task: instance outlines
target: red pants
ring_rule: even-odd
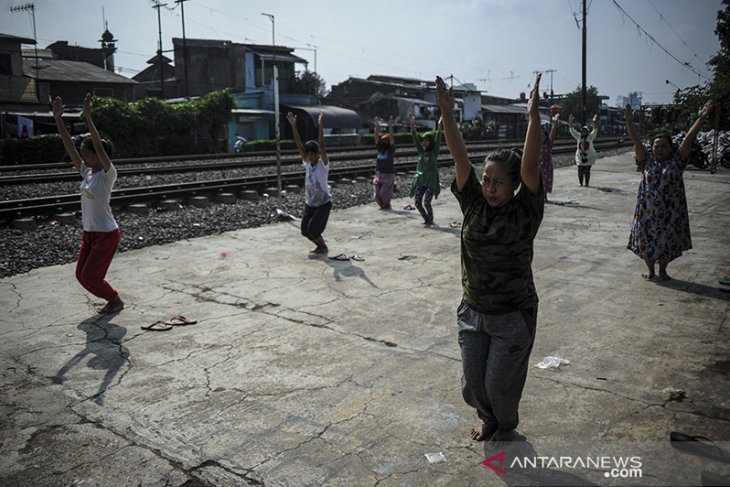
[[[120,240],[120,231],[117,229],[110,232],[90,232],[84,231],[76,268],[76,277],[80,284],[88,291],[98,297],[111,301],[118,297],[117,291],[104,279]]]

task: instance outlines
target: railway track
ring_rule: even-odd
[[[270,152],[248,156],[237,154],[225,154],[168,158],[122,159],[114,161],[119,177],[171,173],[182,173],[229,169],[240,169],[271,166],[275,163]],[[25,170],[42,171],[31,174],[17,174],[0,176],[0,186],[71,181],[79,180],[78,173],[69,169],[70,162],[24,166],[0,166],[0,173],[12,171],[17,172]],[[361,160],[372,160],[374,151],[369,148],[355,147],[331,152],[330,157],[331,162]],[[473,143],[468,146],[469,152],[485,153],[490,150],[511,145],[501,141],[500,143]],[[281,162],[283,166],[299,166],[301,161],[294,151],[287,151]],[[417,157],[417,151],[410,147],[406,149],[398,148],[397,157]],[[567,146],[574,147],[576,142],[572,139],[557,139],[554,150]],[[595,142],[605,144],[616,143],[621,139],[606,138]],[[148,164],[142,167],[126,167],[124,166]],[[448,153],[447,149],[443,146],[442,153]],[[178,164],[186,160],[192,162]],[[214,159],[217,162],[206,162]]]
[[[170,199],[183,200],[195,196],[214,195],[222,193],[239,193],[245,190],[253,190],[258,192],[277,185],[276,173],[257,176],[179,183],[166,185],[116,189],[112,192],[111,205],[117,208],[139,203],[152,203]],[[0,221],[7,221],[19,218],[80,211],[80,195],[76,193],[45,197],[0,201]],[[337,185],[340,180],[361,176],[371,176],[373,172],[373,163],[339,168],[334,165],[330,173],[330,180]],[[300,167],[301,161],[297,161],[297,171],[288,170],[282,173],[282,187],[289,185],[303,186],[304,174]],[[617,140],[610,142],[604,142],[595,146],[597,151],[607,150],[629,146],[630,142]],[[415,170],[416,162],[412,161],[395,161],[396,171],[402,172]],[[473,163],[481,163],[492,147],[485,147],[483,151],[472,152],[471,157]],[[553,154],[571,153],[575,150],[575,143],[554,148]],[[449,155],[445,155],[439,158],[439,165],[450,165],[454,163]],[[372,153],[366,159],[372,159]],[[76,180],[78,175],[74,173]]]

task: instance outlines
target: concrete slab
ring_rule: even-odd
[[[74,280],[74,265],[55,266],[0,280],[0,374],[0,485],[264,485],[271,486],[336,485],[422,486],[427,485],[698,485],[701,469],[728,475],[728,466],[678,452],[669,447],[668,432],[678,430],[730,443],[728,312],[730,295],[721,291],[717,279],[730,275],[730,173],[686,172],[694,248],[669,267],[674,280],[664,285],[641,280],[642,262],[625,249],[638,180],[629,155],[601,159],[593,171],[594,188],[577,187],[574,167],[556,170],[554,204],[549,205],[536,242],[534,268],[541,303],[532,364],[551,354],[571,360],[570,365],[548,371],[531,367],[521,409],[521,431],[529,440],[511,448],[475,443],[467,438],[476,417],[460,396],[460,353],[456,342],[455,311],[460,299],[459,256],[459,209],[446,188],[434,205],[436,228],[422,227],[417,212],[398,209],[385,213],[372,205],[333,212],[325,235],[331,254],[361,255],[365,261],[312,258],[295,221],[117,254],[107,277],[127,301],[126,309],[110,319],[92,315],[94,302]],[[641,455],[643,478],[612,479],[604,468],[517,468],[515,459],[592,453],[605,456]],[[160,332],[143,331],[141,326],[179,314],[199,320],[198,324]],[[505,451],[505,476],[480,464],[485,458]],[[447,461],[431,465],[423,454],[442,452]],[[397,200],[393,208],[403,208],[409,201]],[[669,400],[679,389],[686,398]]]

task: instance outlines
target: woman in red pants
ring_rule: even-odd
[[[62,120],[63,104],[61,97],[56,97],[53,103],[53,115],[66,151],[74,165],[83,178],[80,186],[83,230],[83,236],[76,268],[76,278],[85,289],[96,296],[107,300],[107,304],[97,311],[103,314],[109,314],[122,311],[124,304],[118,293],[104,278],[120,241],[120,231],[110,209],[111,192],[118,174],[110,159],[113,145],[107,140],[100,137],[91,117],[92,100],[91,95],[87,94],[84,101],[84,115],[91,137],[84,140],[81,144],[80,151],[76,148]]]

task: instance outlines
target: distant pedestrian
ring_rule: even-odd
[[[303,144],[297,129],[297,117],[289,112],[286,117],[291,126],[294,138],[305,169],[305,206],[303,212],[301,226],[301,233],[316,245],[315,249],[310,252],[317,254],[325,254],[328,250],[322,235],[325,229],[332,206],[330,192],[328,183],[329,161],[324,145],[323,124],[324,116],[321,112],[318,118],[319,132],[319,142],[311,140]]]
[[[112,145],[107,139],[101,139],[92,119],[92,96],[87,94],[84,101],[84,117],[91,136],[83,140],[78,151],[62,120],[64,108],[62,99],[57,96],[53,102],[52,109],[57,128],[69,157],[82,177],[80,189],[83,230],[83,236],[76,267],[76,278],[87,291],[107,301],[106,305],[99,309],[98,313],[107,314],[116,313],[123,309],[124,303],[115,289],[106,281],[105,277],[120,240],[120,232],[110,207],[111,192],[117,177],[117,172],[110,159],[112,152]]]
[[[627,248],[645,261],[648,271],[641,276],[648,280],[655,278],[655,263],[659,262],[659,277],[662,281],[671,279],[666,270],[669,263],[680,256],[682,252],[692,248],[683,174],[689,160],[692,144],[696,137],[712,107],[712,101],[707,101],[699,111],[699,116],[687,133],[677,150],[673,150],[672,139],[668,134],[657,135],[653,138],[651,150],[647,150],[642,143],[632,121],[632,110],[630,105],[625,106],[625,114],[627,131],[634,145],[635,158],[637,169],[642,175],[637,195],[637,200]]]
[[[436,80],[437,98],[442,114],[446,141],[455,163],[455,178],[451,188],[459,203],[463,216],[461,239],[461,276],[463,299],[457,311],[458,337],[463,362],[462,393],[466,402],[475,408],[482,423],[470,430],[473,440],[511,441],[519,438],[516,430],[519,420],[518,409],[527,374],[529,358],[535,337],[538,303],[532,272],[533,243],[542,220],[544,209],[544,189],[538,164],[541,141],[540,117],[538,108],[540,77],[538,73],[527,107],[528,125],[522,152],[515,149],[498,149],[487,155],[481,180],[473,167],[453,113],[454,95],[439,76]]]
[[[593,121],[593,128],[590,132],[586,126],[581,127],[580,131],[576,131],[573,126],[574,117],[570,113],[569,120],[569,129],[570,133],[577,142],[577,146],[575,156],[575,160],[578,170],[578,177],[580,185],[582,187],[585,179],[585,186],[589,187],[591,168],[597,158],[597,154],[595,150],[593,142],[598,133],[598,116],[594,114]]]
[[[236,134],[236,140],[234,144],[234,151],[235,153],[239,153],[243,152],[244,149],[247,142],[246,138],[238,134]]]
[[[554,168],[552,160],[552,153],[554,142],[556,135],[559,118],[559,113],[552,116],[552,126],[549,133],[543,129],[542,142],[539,159],[539,166],[545,191],[545,201],[547,201],[547,193],[552,193],[553,183],[553,178]]]
[[[435,136],[432,132],[427,132],[419,139],[416,131],[413,114],[409,113],[409,123],[413,139],[419,157],[414,178],[410,188],[410,196],[414,198],[416,207],[424,220],[424,225],[433,225],[433,213],[431,202],[433,198],[437,198],[440,193],[440,187],[438,169],[438,157],[440,146],[441,133],[439,129],[441,125],[441,118],[437,124]]]
[[[374,192],[374,198],[380,209],[388,210],[391,209],[390,202],[393,194],[395,178],[394,157],[396,146],[393,128],[393,119],[391,115],[388,121],[388,133],[379,137],[379,125],[380,121],[377,117],[374,121],[374,138],[377,151],[376,173],[373,180]]]

